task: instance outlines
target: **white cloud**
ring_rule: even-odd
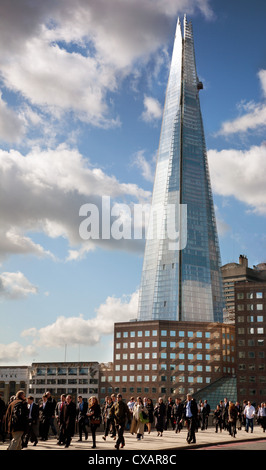
[[[162,117],[162,113],[163,111],[161,105],[158,100],[152,97],[146,96],[144,98],[144,108],[145,108],[141,116],[142,119],[146,122],[153,122],[161,118]]]
[[[208,19],[213,15],[208,0],[134,0],[101,0],[89,2],[84,0],[74,3],[70,0],[47,1],[36,0],[31,4],[26,0],[13,0],[11,4],[5,0],[1,6],[0,31],[0,73],[5,86],[15,92],[32,104],[36,105],[62,119],[63,112],[72,111],[80,118],[94,125],[106,126],[119,125],[119,119],[110,115],[110,108],[108,100],[108,93],[118,91],[120,81],[139,68],[143,67],[156,52],[169,41],[169,30],[173,17],[184,12],[191,15],[200,12]]]
[[[154,170],[155,172],[154,163],[154,159],[152,162],[147,160],[146,159],[144,155],[144,150],[139,150],[134,156],[133,166],[134,165],[136,165],[141,171],[141,173],[144,179],[150,182],[154,182]]]
[[[16,112],[9,108],[6,102],[2,98],[2,94],[0,91],[0,139],[9,142],[19,142],[23,136],[25,132],[25,128],[23,120],[16,114]]]
[[[55,322],[40,329],[32,328],[25,330],[21,333],[21,337],[33,337],[33,343],[34,347],[47,347],[45,348],[61,347],[67,344],[68,346],[82,344],[88,346],[92,346],[99,343],[102,336],[113,334],[113,326],[115,322],[128,321],[137,317],[138,297],[138,291],[129,296],[122,296],[122,298],[108,297],[104,303],[100,305],[96,312],[96,316],[92,318],[86,319],[82,316],[67,317],[61,316],[56,319]]]
[[[212,186],[215,193],[226,197],[231,196],[244,203],[254,211],[262,215],[266,215],[266,187],[265,183],[266,177],[266,147],[263,143],[261,146],[253,146],[248,150],[244,151],[240,150],[208,150],[208,156]]]
[[[233,134],[239,133],[243,133],[247,132],[251,130],[260,130],[266,127],[266,105],[263,101],[262,103],[249,102],[248,104],[240,106],[247,112],[233,120],[227,121],[223,123],[220,130],[216,135],[222,135],[227,136]],[[264,96],[266,96],[266,70],[261,70],[258,75],[260,80]]]
[[[30,358],[36,353],[35,348],[32,346],[26,346],[26,347],[22,345],[17,342],[13,342],[9,344],[0,344],[0,359],[3,364],[12,362],[16,362],[21,361],[22,357],[25,361],[25,356],[28,356]]]
[[[9,299],[17,299],[24,298],[31,294],[36,294],[38,290],[36,286],[35,286],[27,279],[23,273],[19,272],[11,273],[13,272],[4,272],[0,274],[0,298]]]
[[[135,184],[127,183],[121,183],[113,176],[109,176],[98,168],[93,168],[87,160],[76,149],[72,149],[65,145],[61,145],[54,149],[42,150],[35,148],[25,156],[19,152],[13,150],[9,152],[0,150],[0,216],[1,220],[0,235],[0,258],[12,253],[31,253],[42,257],[46,256],[53,257],[52,253],[34,241],[32,233],[43,233],[51,238],[63,237],[67,239],[70,247],[69,259],[73,259],[96,247],[98,243],[107,248],[113,249],[113,240],[100,241],[96,240],[83,241],[79,234],[79,226],[82,220],[79,214],[80,207],[87,202],[97,205],[101,214],[101,206],[102,196],[109,196],[113,200],[125,199],[134,200],[140,202],[149,200],[150,192],[142,189]],[[120,242],[115,245],[117,249],[140,249],[133,242],[128,244]]]

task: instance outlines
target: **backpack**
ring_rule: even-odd
[[[18,401],[13,407],[12,409],[11,422],[11,427],[13,431],[19,431],[24,429],[25,423],[25,417],[23,413],[23,409],[22,405],[23,403],[22,401]]]

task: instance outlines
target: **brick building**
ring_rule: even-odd
[[[266,400],[266,364],[265,364],[266,350],[266,282],[237,282],[235,286],[236,330],[237,370],[237,395],[239,400],[249,399],[257,405]]]
[[[183,399],[187,393],[193,393],[222,377],[235,374],[235,336],[234,325],[204,322],[181,322],[161,320],[116,323],[114,327],[114,347],[113,380],[112,384],[114,391],[123,393],[125,397],[141,395],[147,395],[153,399],[157,399],[161,395],[164,399],[170,396],[179,396]]]

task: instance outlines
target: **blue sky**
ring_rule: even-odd
[[[150,202],[164,99],[177,17],[186,14],[193,24],[197,69],[204,86],[200,96],[221,251],[222,263],[237,261],[239,254],[247,254],[250,266],[265,261],[266,173],[266,89],[265,2],[241,0],[143,0],[51,1],[3,0],[0,22],[0,263],[0,364],[29,364],[33,361],[87,360],[112,361],[112,323],[133,318],[136,314],[143,255],[143,241],[128,240],[84,241],[79,237],[79,206],[88,203],[99,204],[103,195],[110,196],[112,203],[142,204]]]

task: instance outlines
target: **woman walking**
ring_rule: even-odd
[[[163,432],[165,424],[166,410],[166,406],[163,402],[163,399],[160,397],[154,411],[154,415],[156,418],[156,424],[157,436],[163,436]]]
[[[101,410],[96,397],[92,396],[89,400],[89,403],[87,416],[88,416],[90,420],[90,424],[92,435],[93,444],[92,448],[96,448],[96,432],[97,428],[101,423]]]
[[[110,430],[111,419],[110,418],[110,411],[113,404],[111,397],[107,397],[106,402],[103,409],[103,418],[105,425],[105,429],[104,436],[101,437],[105,440],[106,440],[106,436],[107,437]]]
[[[237,414],[238,414],[237,408],[236,408],[234,403],[230,402],[229,404],[228,413],[228,418],[229,434],[233,437],[235,437],[237,432],[236,429]]]
[[[149,435],[151,431],[151,427],[154,420],[154,406],[151,398],[147,398],[146,408],[148,412],[148,418],[149,420],[147,424],[148,433]]]
[[[144,405],[141,397],[137,397],[136,403],[135,404],[133,408],[133,418],[131,427],[130,431],[132,434],[135,433],[137,434],[137,440],[139,440],[143,438],[144,432],[144,426],[146,421],[147,423],[148,419],[148,411],[146,407]]]

